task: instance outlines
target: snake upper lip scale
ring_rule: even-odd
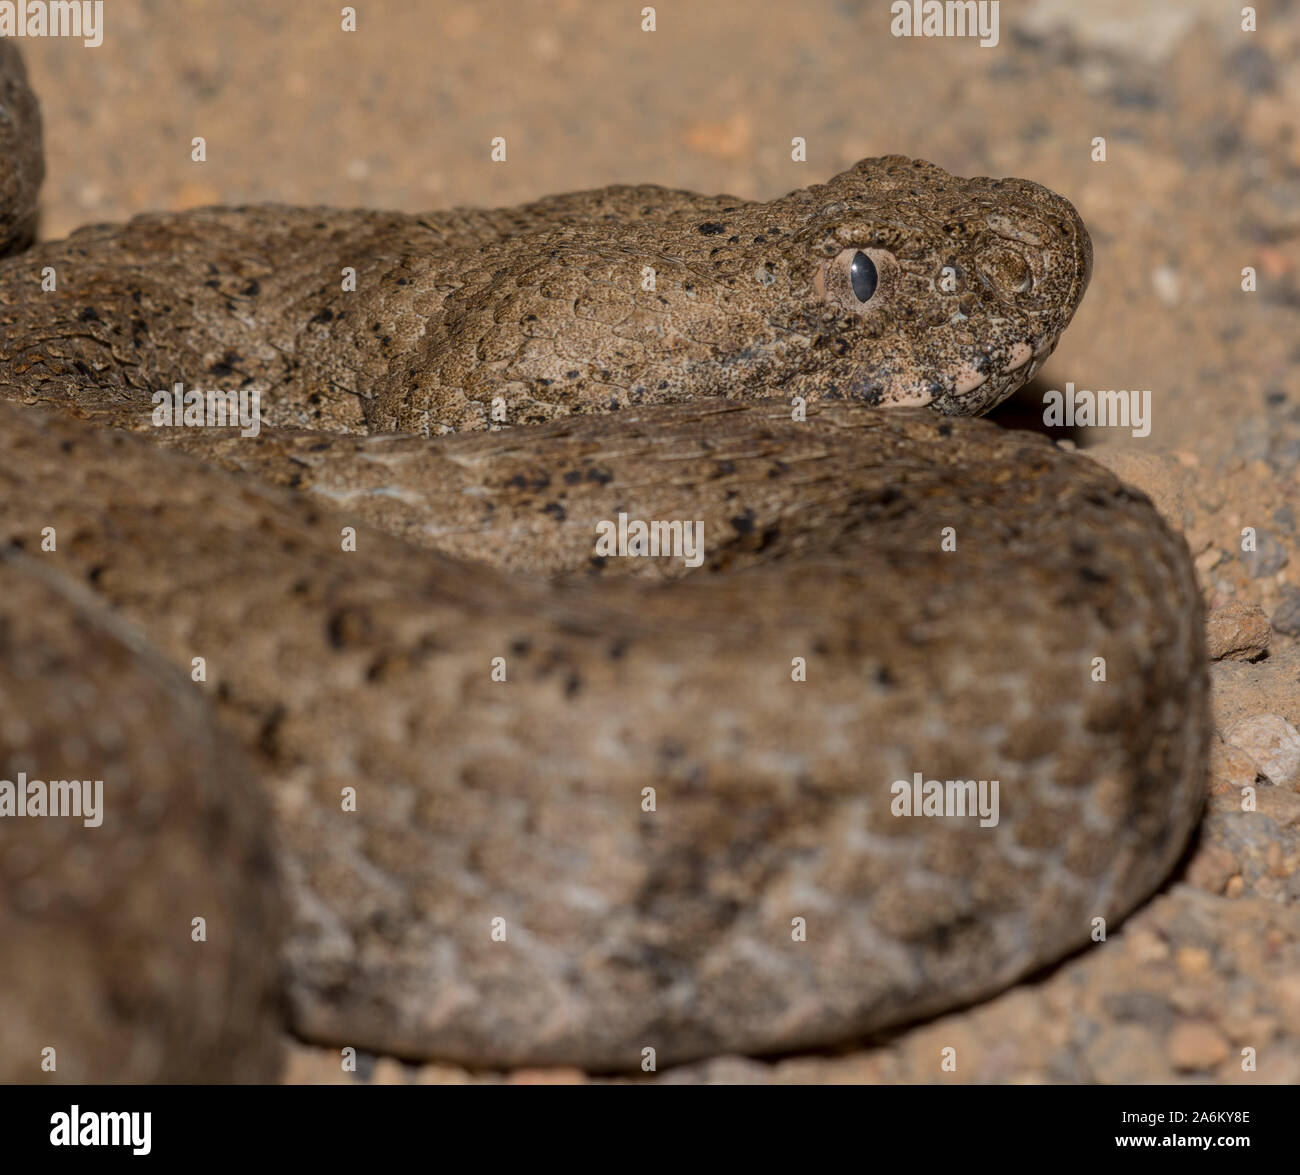
[[[103,823],[0,819],[0,935],[24,966],[0,968],[0,1004],[22,1029],[0,1076],[32,1080],[40,1045],[57,1042],[60,1080],[262,1080],[275,1075],[281,1031],[322,1044],[485,1067],[563,1063],[622,1073],[726,1052],[767,1053],[834,1044],[983,998],[1077,949],[1144,900],[1170,872],[1199,816],[1209,722],[1201,602],[1186,547],[1142,496],[1084,457],[975,418],[1033,376],[1069,322],[1090,278],[1089,237],[1069,203],[1028,180],[959,179],[931,164],[890,155],[765,203],[644,186],[571,193],[508,209],[407,214],[266,206],[151,215],[27,247],[40,177],[40,123],[16,51],[0,40],[0,239],[13,251],[0,265],[0,778],[103,778]],[[260,389],[266,419],[256,438],[218,427],[155,427],[151,397],[176,385]],[[703,559],[592,557],[596,528],[620,517],[700,524]],[[977,780],[997,816],[903,810],[896,783]]]

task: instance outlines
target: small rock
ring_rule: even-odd
[[[1213,610],[1208,617],[1206,628],[1207,649],[1211,660],[1255,660],[1267,651],[1271,632],[1269,620],[1258,606],[1235,600]]]
[[[1245,718],[1231,724],[1223,733],[1224,741],[1248,754],[1260,772],[1275,785],[1290,787],[1300,780],[1300,732],[1279,714],[1261,714]]]
[[[983,1050],[978,1037],[970,1024],[959,1017],[950,1016],[918,1028],[903,1045],[907,1080],[917,1083],[969,1084],[976,1080]]]
[[[1122,54],[1139,57],[1146,69],[1167,62],[1195,26],[1199,14],[1213,10],[1202,0],[1167,6],[1094,2],[1090,5],[1080,5],[1069,0],[1041,0],[1036,4],[1026,6],[1016,33],[1040,43],[1053,35],[1068,37],[1075,54],[1102,63],[1123,59]],[[1250,76],[1258,76],[1259,68],[1255,67]]]
[[[1223,552],[1213,547],[1209,547],[1195,558],[1194,564],[1198,572],[1205,576],[1214,569],[1223,558]]]
[[[1218,1030],[1210,1024],[1203,1021],[1182,1022],[1174,1028],[1167,1041],[1167,1051],[1170,1061],[1176,1069],[1183,1071],[1202,1071],[1212,1069],[1229,1056],[1229,1044]]]
[[[1300,1034],[1300,974],[1280,977],[1275,985],[1276,995],[1284,1023],[1291,1032]]]
[[[377,1061],[370,1081],[371,1085],[402,1085],[407,1083],[407,1072],[405,1066],[395,1059],[390,1057],[380,1057]]]
[[[1268,455],[1272,431],[1268,421],[1259,416],[1251,415],[1242,419],[1236,427],[1234,450],[1243,461],[1265,461]]]
[[[1253,579],[1260,579],[1274,574],[1287,565],[1289,557],[1281,543],[1265,530],[1257,529],[1255,536],[1255,550],[1241,550],[1240,558],[1249,577]]]
[[[1273,628],[1286,635],[1300,635],[1300,590],[1290,584],[1285,584],[1281,589],[1281,600],[1274,610],[1271,620]]]
[[[1277,1017],[1265,1014],[1225,1009],[1219,1020],[1221,1027],[1230,1041],[1239,1046],[1252,1045],[1258,1049],[1268,1045],[1278,1033],[1279,1023]]]
[[[1229,67],[1244,89],[1251,93],[1267,93],[1277,88],[1277,69],[1268,53],[1256,45],[1246,45],[1234,51],[1229,58]]]
[[[1214,894],[1223,893],[1230,878],[1240,871],[1240,864],[1231,852],[1219,846],[1210,845],[1198,849],[1188,866],[1186,879],[1190,885]]]
[[[1144,927],[1128,928],[1123,936],[1128,952],[1134,960],[1142,964],[1149,964],[1159,962],[1168,958],[1170,953],[1168,946],[1159,935]]]
[[[1167,1001],[1156,993],[1144,990],[1132,990],[1113,994],[1103,997],[1102,1005],[1107,1015],[1117,1021],[1136,1022],[1158,1033],[1165,1033],[1172,1025],[1175,1013]]]
[[[1249,754],[1237,747],[1216,740],[1211,744],[1209,770],[1209,795],[1222,795],[1239,793],[1241,788],[1253,785],[1260,770]]]
[[[1169,980],[1175,985],[1167,989],[1167,997],[1171,1006],[1182,1014],[1184,1023],[1200,1017],[1207,1017],[1210,1013],[1207,1004],[1208,990],[1206,984],[1199,982],[1178,982],[1182,977]]]
[[[1285,475],[1291,473],[1300,463],[1300,437],[1291,437],[1283,439],[1276,438],[1270,449],[1268,463],[1275,472]],[[1287,533],[1294,534],[1295,522],[1288,524],[1278,520],[1278,512],[1274,513],[1274,523]]]
[[[1211,968],[1211,957],[1209,952],[1201,947],[1189,947],[1179,948],[1175,954],[1175,965],[1184,976],[1195,976],[1205,974]]]
[[[1160,1055],[1157,1044],[1145,1027],[1130,1023],[1113,1026],[1105,1026],[1085,1049],[1085,1058],[1094,1080],[1102,1084],[1144,1084],[1168,1079],[1168,1071],[1159,1059]]]
[[[327,1084],[346,1085],[355,1084],[351,1074],[343,1069],[339,1050],[320,1049],[287,1039],[284,1050],[285,1066],[280,1077],[280,1083],[286,1085],[323,1085]]]
[[[1165,306],[1171,308],[1177,306],[1180,300],[1180,282],[1177,270],[1169,266],[1158,266],[1151,272],[1151,278],[1153,290],[1161,303]]]

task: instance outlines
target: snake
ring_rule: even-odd
[[[6,1076],[75,1080],[267,1080],[281,1038],[485,1069],[556,1065],[627,1074],[728,1053],[759,1056],[842,1047],[992,996],[1104,937],[1166,880],[1201,812],[1209,721],[1202,604],[1186,547],[1144,496],[1077,451],[980,417],[1036,376],[1073,316],[1092,275],[1090,235],[1068,200],[1027,179],[959,178],[926,161],[886,155],[766,202],[631,184],[553,196],[515,207],[406,213],[265,205],[155,213],[33,244],[42,161],[39,111],[13,45],[0,46],[0,779],[102,779],[102,823],[0,807]],[[210,391],[259,397],[255,428],[206,415]],[[665,542],[658,554],[609,536],[640,521]]]

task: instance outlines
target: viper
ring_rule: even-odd
[[[310,1042],[489,1067],[561,1063],[614,1072],[732,1051],[759,1054],[837,1044],[988,996],[1089,943],[1151,894],[1177,861],[1200,811],[1208,723],[1201,604],[1186,548],[1141,493],[1043,437],[976,419],[1038,373],[1085,294],[1093,258],[1087,230],[1067,200],[1026,179],[959,178],[923,161],[888,155],[765,203],[634,185],[563,195],[512,208],[409,214],[263,206],[152,214],[32,246],[41,163],[39,116],[15,50],[0,48],[0,506],[0,775],[104,779],[102,828],[69,819],[0,820],[7,1070],[37,1081],[42,1048],[58,1048],[60,1079],[255,1080],[273,1072],[280,1027]],[[649,523],[702,522],[703,560],[596,554],[599,527],[622,515]],[[156,425],[153,407],[175,389],[257,392],[261,429]],[[997,817],[949,803],[966,781],[997,782]],[[891,802],[917,779],[946,785],[906,817]]]

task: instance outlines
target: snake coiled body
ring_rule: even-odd
[[[0,267],[1,778],[104,776],[105,823],[4,819],[2,930],[34,963],[6,973],[6,1005],[22,1008],[23,1048],[60,1043],[72,1078],[247,1079],[270,1066],[282,993],[291,1031],[317,1042],[485,1066],[562,1063],[619,1071],[729,1051],[766,1052],[832,1044],[982,997],[1083,945],[1149,895],[1176,862],[1199,812],[1208,717],[1199,596],[1186,549],[1142,496],[1084,458],[975,419],[1038,371],[1082,297],[1092,259],[1087,235],[1069,203],[1026,180],[960,180],[929,164],[888,156],[765,204],[634,186],[556,197],[514,209],[411,215],[260,206],[147,216],[28,248],[39,170],[39,124],[15,54],[0,41],[0,239],[14,252]],[[154,393],[175,386],[259,390],[261,431],[155,425]],[[619,517],[703,522],[704,562],[595,555],[598,524]],[[895,781],[998,780],[999,820],[895,814]],[[103,1011],[108,1030],[61,1021],[41,998],[41,968],[72,958],[63,982]],[[870,299],[855,303],[857,255],[873,260]]]

